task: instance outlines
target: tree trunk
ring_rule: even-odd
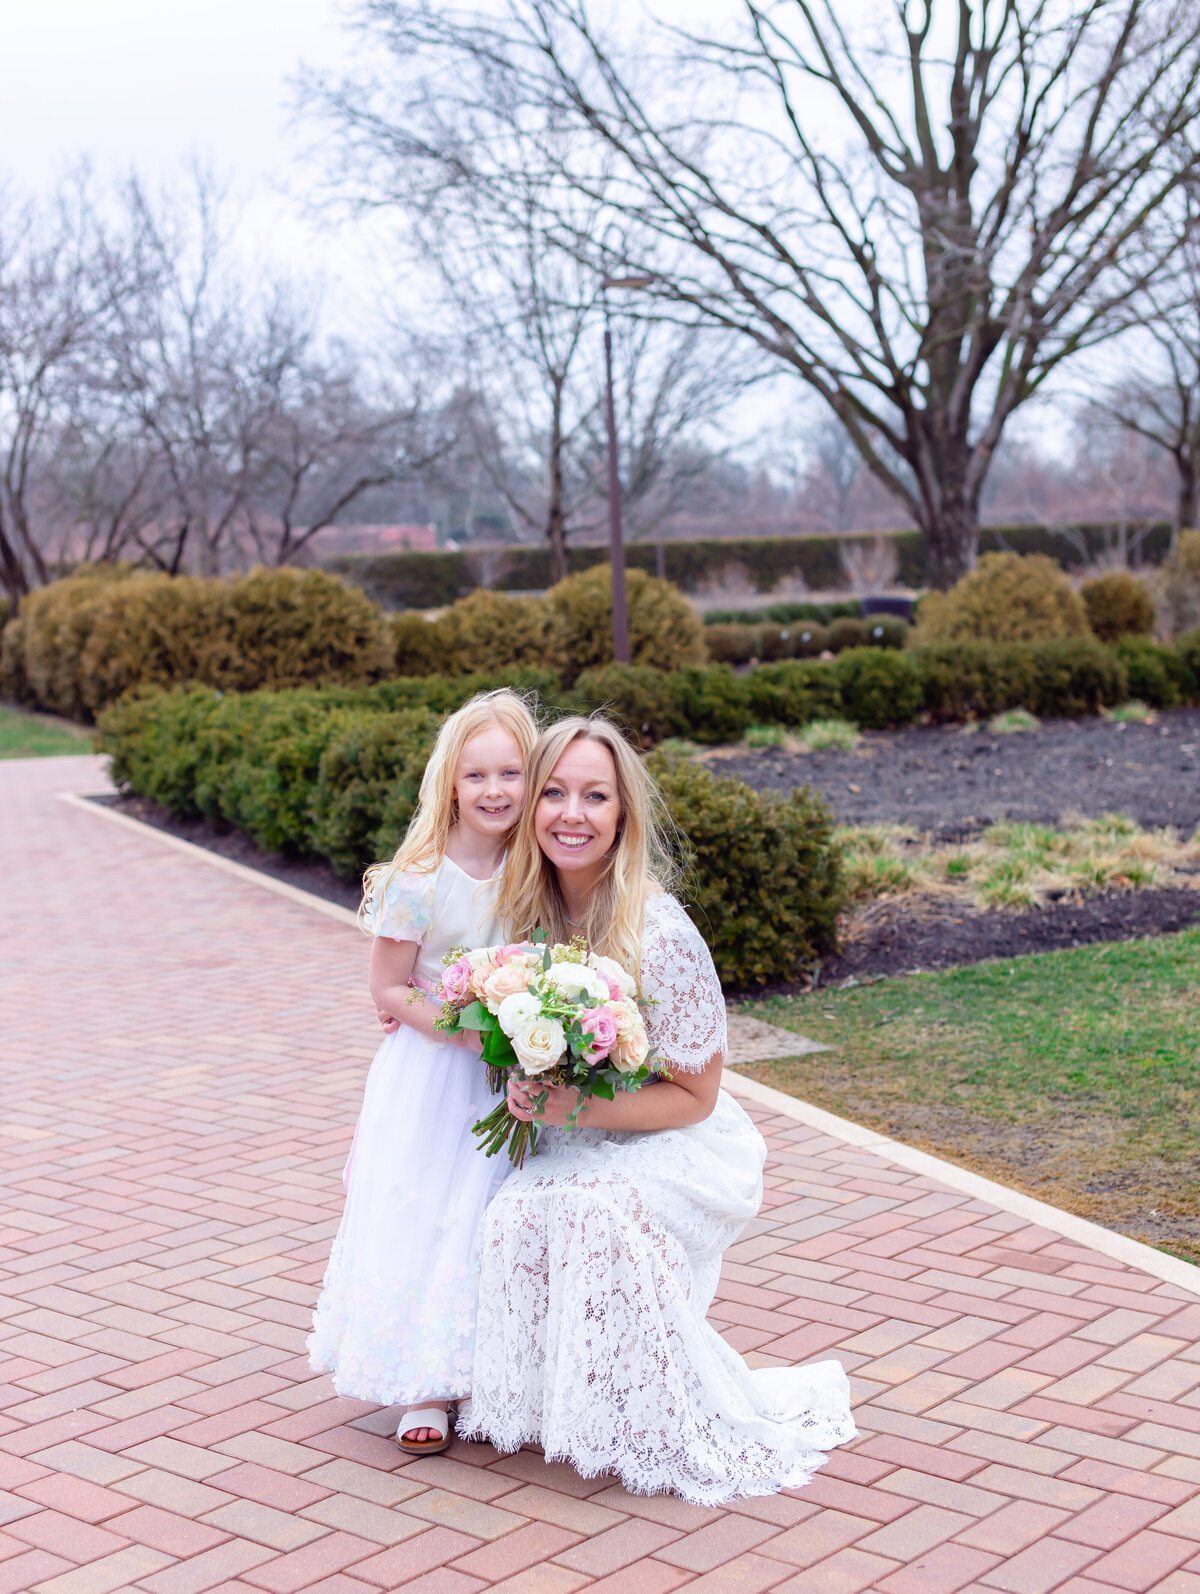
[[[1198,523],[1198,488],[1196,467],[1192,453],[1188,449],[1175,453],[1179,476],[1172,539],[1172,552],[1177,548],[1180,534],[1184,530],[1196,528]]]
[[[566,542],[566,523],[564,505],[563,448],[562,425],[562,382],[557,380],[553,392],[548,471],[548,500],[546,534],[549,547],[550,581],[552,586],[565,579],[568,572]]]

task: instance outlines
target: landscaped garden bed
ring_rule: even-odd
[[[1106,944],[794,996],[775,996],[744,1010],[834,1048],[784,1061],[745,1065],[739,1072],[1192,1261],[1200,1261],[1200,1044],[1196,1021],[1196,993],[1200,986],[1200,928],[1165,936]]]

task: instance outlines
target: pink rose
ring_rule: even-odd
[[[616,1017],[606,1004],[586,1009],[581,1015],[579,1021],[581,1029],[592,1038],[588,1051],[592,1061],[607,1057],[617,1040],[618,1028]]]
[[[528,944],[517,944],[513,943],[500,948],[494,953],[495,961],[498,966],[504,966],[510,963],[524,963],[530,948]]]
[[[483,986],[482,995],[490,1012],[496,1015],[505,998],[527,990],[529,982],[529,971],[523,964],[509,963],[497,967],[488,974]]]
[[[623,998],[623,993],[621,988],[615,980],[602,973],[609,990],[609,999],[613,1002],[620,1002]]]
[[[444,994],[447,1000],[454,1001],[460,1000],[469,994],[472,969],[466,957],[445,968],[441,977]]]

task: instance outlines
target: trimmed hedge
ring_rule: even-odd
[[[358,875],[369,862],[393,852],[414,811],[419,782],[440,718],[428,702],[395,707],[397,694],[380,687],[364,691],[308,690],[220,695],[206,688],[143,691],[106,710],[100,718],[100,736],[118,785],[162,804],[178,817],[219,819],[245,831],[263,848],[326,858],[344,876]],[[722,980],[741,986],[796,977],[813,958],[836,948],[836,918],[845,898],[830,814],[812,791],[763,795],[697,767],[659,762],[668,809],[685,843],[690,913],[710,943]],[[487,683],[442,682],[433,694],[447,708]]]
[[[663,543],[666,578],[687,591],[695,591],[733,567],[742,567],[761,594],[773,591],[783,579],[800,577],[813,591],[837,589],[844,579],[838,547],[846,540],[872,543],[881,536],[894,542],[899,559],[898,581],[906,587],[919,588],[928,584],[922,535],[915,530],[853,533],[839,536],[668,540]],[[479,584],[471,575],[472,553],[437,553],[403,549],[389,554],[337,556],[325,566],[360,587],[387,608],[440,608]],[[1117,529],[1113,523],[1084,523],[1065,528],[1070,537],[1043,526],[999,526],[982,528],[979,552],[1010,551],[1022,554],[1045,553],[1067,570],[1095,562],[1106,550]],[[502,573],[495,587],[510,591],[545,590],[550,584],[549,554],[544,548],[519,546],[501,552]],[[1153,525],[1140,547],[1144,563],[1155,564],[1164,559],[1171,542],[1171,524],[1164,522]],[[607,561],[608,553],[604,546],[577,546],[568,548],[568,570],[573,574]],[[632,542],[626,545],[627,567],[653,573],[656,567],[657,544]],[[769,615],[785,624],[790,617]]]

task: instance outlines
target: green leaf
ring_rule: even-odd
[[[479,1000],[474,1000],[463,1009],[459,1019],[460,1026],[465,1029],[473,1029],[483,1031],[489,1030],[495,1027],[495,1020]]]
[[[515,1061],[515,1054],[509,1039],[497,1025],[483,1035],[483,1056],[486,1062],[495,1066],[506,1066]]]
[[[612,1101],[615,1095],[614,1088],[611,1082],[602,1078],[597,1078],[592,1087],[592,1094],[606,1100]]]

